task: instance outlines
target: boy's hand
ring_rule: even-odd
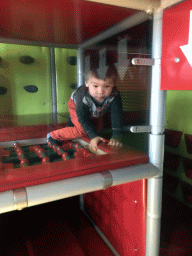
[[[122,143],[118,140],[113,138],[111,138],[108,144],[110,146],[118,147],[122,147]]]
[[[91,150],[97,151],[97,146],[101,140],[103,142],[107,141],[103,138],[99,136],[95,137],[95,138],[91,140],[90,145]]]

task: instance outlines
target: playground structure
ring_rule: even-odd
[[[87,161],[74,159],[69,161],[71,165],[64,161],[57,163],[52,163],[23,167],[16,171],[12,166],[6,166],[5,162],[1,164],[2,171],[7,171],[2,174],[1,181],[0,207],[2,212],[7,212],[15,209],[19,209],[79,194],[81,199],[81,209],[93,219],[96,225],[105,237],[115,255],[159,255],[161,210],[162,187],[163,171],[165,111],[165,91],[160,90],[161,84],[161,50],[163,10],[179,1],[145,1],[141,7],[140,1],[129,1],[130,5],[124,6],[135,10],[117,7],[119,14],[116,21],[112,21],[109,13],[110,28],[104,32],[105,27],[89,32],[87,36],[83,21],[79,19],[85,17],[85,12],[76,20],[75,29],[82,24],[82,31],[78,31],[76,39],[72,40],[70,36],[64,36],[72,33],[70,27],[64,28],[61,21],[58,32],[53,19],[59,12],[59,8],[54,10],[54,4],[49,6],[50,10],[55,11],[55,16],[50,14],[48,25],[44,22],[44,31],[49,30],[49,35],[41,33],[41,37],[35,32],[27,38],[21,27],[16,36],[14,29],[7,27],[1,39],[2,43],[32,44],[42,46],[50,47],[51,94],[52,104],[52,118],[52,123],[48,125],[40,125],[34,122],[31,126],[26,126],[18,119],[15,127],[11,127],[2,121],[5,126],[1,128],[1,153],[2,157],[8,157],[6,149],[12,147],[17,143],[22,146],[33,146],[39,144],[44,145],[46,133],[56,128],[61,127],[66,120],[66,116],[58,116],[63,106],[58,103],[58,92],[55,61],[61,49],[54,49],[54,47],[66,47],[78,48],[77,57],[77,87],[83,83],[83,69],[93,64],[92,52],[96,50],[100,55],[98,61],[102,68],[107,67],[107,59],[110,54],[106,55],[106,51],[102,51],[104,45],[115,38],[122,43],[119,48],[115,63],[121,60],[118,56],[130,54],[131,65],[152,68],[151,87],[151,92],[147,91],[150,95],[150,101],[149,118],[144,118],[144,125],[134,125],[130,127],[126,126],[125,131],[129,128],[134,133],[149,133],[149,150],[148,157],[144,154],[126,147],[123,151],[109,152],[105,155],[99,156],[88,155]],[[126,53],[124,46],[129,45],[129,41],[123,41],[125,35],[123,31],[128,31],[150,20],[153,24],[152,43],[152,52]],[[111,216],[111,223],[125,229],[123,235],[130,234],[127,230],[135,227],[126,222],[126,216],[130,212],[131,220],[135,223],[139,222],[141,229],[139,234],[131,232],[135,237],[128,241],[125,236],[124,240],[115,228],[109,236],[110,225],[105,225],[107,221],[106,216]],[[87,4],[91,8],[92,3],[88,1],[77,1],[74,6],[80,11],[84,12]],[[124,213],[123,217],[107,208],[108,203]],[[122,78],[124,65],[119,68],[119,77]],[[93,7],[103,8],[108,6],[93,3]],[[123,202],[127,200],[131,202],[129,207],[123,206]],[[100,217],[96,211],[98,201],[100,203]],[[33,85],[25,90],[38,90]],[[40,7],[46,7],[46,2],[41,1]],[[107,149],[106,144],[101,146],[105,153]],[[29,9],[33,10],[34,6],[31,1]],[[23,162],[23,154],[22,150],[19,155]],[[130,190],[135,191],[129,198]],[[145,75],[149,71],[145,70],[141,75]],[[75,166],[74,171],[69,172],[73,166]],[[24,168],[31,170],[28,174]],[[109,187],[124,184],[120,187]],[[62,36],[59,31],[65,31]],[[120,34],[120,40],[115,36]],[[128,118],[131,111],[127,111]],[[124,12],[124,17],[119,17]],[[115,197],[118,202],[113,202]],[[138,206],[140,212],[136,211]],[[58,6],[62,3],[58,1]],[[2,56],[2,66],[4,60]],[[98,218],[103,216],[103,219]]]

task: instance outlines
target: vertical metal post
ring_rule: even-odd
[[[162,33],[162,20],[163,10],[159,9],[154,13],[153,33],[152,58],[155,59],[155,64],[152,68],[151,102],[150,119],[150,124],[152,128],[151,133],[149,136],[149,154],[150,162],[154,165],[160,170],[160,174],[148,180],[147,210],[146,245],[146,256],[158,256],[160,247],[160,232],[161,222],[162,200],[162,192],[163,170],[164,146],[164,136],[165,114],[166,96],[166,92],[160,90],[161,66],[161,55]]]
[[[52,109],[53,123],[57,123],[57,101],[56,84],[56,79],[55,62],[55,51],[54,47],[50,47],[50,62],[51,78],[51,83],[52,99]]]
[[[81,86],[81,84],[82,86],[84,82],[83,75],[83,55],[84,51],[82,47],[80,47],[78,48],[77,57],[77,87]]]
[[[83,85],[84,81],[83,76],[83,57],[84,49],[81,47],[78,48],[77,57],[77,87],[81,87],[79,86]],[[79,195],[79,200],[80,208],[83,212],[84,210],[84,205],[83,194],[81,195]]]

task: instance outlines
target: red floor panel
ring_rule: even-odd
[[[70,220],[62,221],[49,221],[44,228],[39,231],[41,232],[36,234],[31,238],[27,239],[27,237],[18,243],[14,244],[9,251],[9,255],[20,256],[44,256],[42,255],[51,256],[99,256],[97,255],[113,256],[114,255],[106,245],[96,231],[83,217],[81,225],[82,225],[82,230],[75,230],[66,222]]]

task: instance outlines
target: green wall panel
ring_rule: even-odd
[[[187,150],[185,138],[185,134],[192,135],[192,120],[191,116],[192,110],[192,91],[167,91],[166,106],[166,112],[165,129],[182,132],[181,138],[177,148],[169,145],[165,145],[165,153],[171,153],[176,156],[180,156],[180,161],[177,169],[173,170],[164,168],[165,174],[165,179],[167,173],[171,177],[177,182],[177,186],[175,186],[175,191],[173,192],[165,191],[191,208],[192,206],[192,202],[188,203],[185,199],[183,187],[184,183],[186,183],[189,185],[191,196],[192,194],[192,180],[186,176],[186,171],[184,165],[184,159],[188,159],[192,161],[192,155]],[[173,185],[171,178],[167,182],[169,183],[168,188]],[[174,137],[171,139],[174,140]]]
[[[183,131],[183,132],[188,134],[192,134],[192,120],[191,116],[192,110],[192,91],[167,91],[166,112],[166,120],[165,127],[168,129],[173,129],[179,131]]]
[[[77,83],[77,65],[70,65],[67,60],[71,56],[77,56],[77,50],[75,49],[69,49],[57,48],[55,49],[56,69],[56,74],[57,94],[57,108],[58,114],[68,114],[68,102],[72,92],[75,90],[71,88],[71,84]]]
[[[0,69],[0,86],[3,86],[7,88],[7,94],[3,95],[0,95],[0,115],[10,116],[15,115],[20,116],[24,115],[52,113],[51,92],[50,65],[49,48],[43,47],[28,46],[9,44],[0,44],[0,56],[2,59],[2,63]],[[19,61],[20,56],[28,56],[33,57],[35,61],[31,64],[24,64]],[[38,87],[38,91],[34,93],[29,93],[23,87],[29,85],[33,85]]]

